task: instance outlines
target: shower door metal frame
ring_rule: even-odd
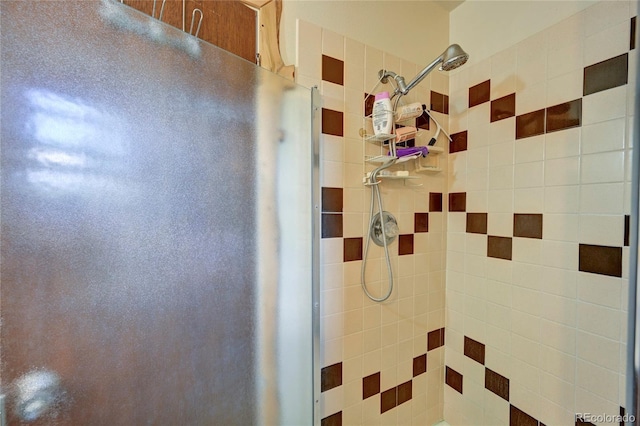
[[[628,418],[623,420],[629,425],[638,425],[638,416],[640,409],[639,381],[640,377],[640,314],[637,309],[640,304],[638,288],[638,257],[640,202],[640,153],[638,149],[640,142],[640,98],[638,94],[640,90],[640,82],[636,82],[635,93],[635,124],[632,135],[633,141],[632,160],[631,196],[629,240],[630,252],[628,294],[629,298],[628,311],[627,344],[626,391],[626,404]],[[640,57],[637,62],[640,66]]]
[[[312,158],[312,215],[313,219],[312,254],[312,290],[313,316],[312,320],[313,330],[313,425],[320,425],[320,402],[321,390],[320,383],[321,379],[320,374],[321,367],[320,362],[320,243],[321,221],[320,205],[321,201],[320,174],[320,119],[321,97],[317,86],[313,86],[311,90],[311,104]]]

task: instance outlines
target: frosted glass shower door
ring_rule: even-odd
[[[2,416],[9,425],[199,425],[308,424],[313,421],[312,316],[312,199],[311,92],[116,2],[105,1],[0,1],[1,55],[1,179],[0,392],[4,397]]]

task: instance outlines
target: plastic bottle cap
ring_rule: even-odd
[[[375,100],[384,99],[390,99],[389,92],[384,91],[386,92],[381,92],[375,95]]]

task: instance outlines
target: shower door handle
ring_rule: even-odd
[[[6,393],[0,394],[0,426],[6,426],[6,402],[9,397],[12,400],[14,413],[20,420],[30,422],[39,419],[55,410],[62,408],[64,400],[65,393],[62,387],[60,378],[56,373],[46,370],[35,370],[25,374],[14,381],[8,388]]]

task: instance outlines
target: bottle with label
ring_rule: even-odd
[[[375,95],[375,101],[373,107],[373,112],[372,116],[373,122],[373,127],[375,135],[390,134],[392,133],[393,125],[393,114],[389,94],[388,92],[381,92]]]
[[[419,102],[415,102],[410,104],[399,107],[396,114],[396,121],[403,121],[421,116],[423,113],[423,105]]]

